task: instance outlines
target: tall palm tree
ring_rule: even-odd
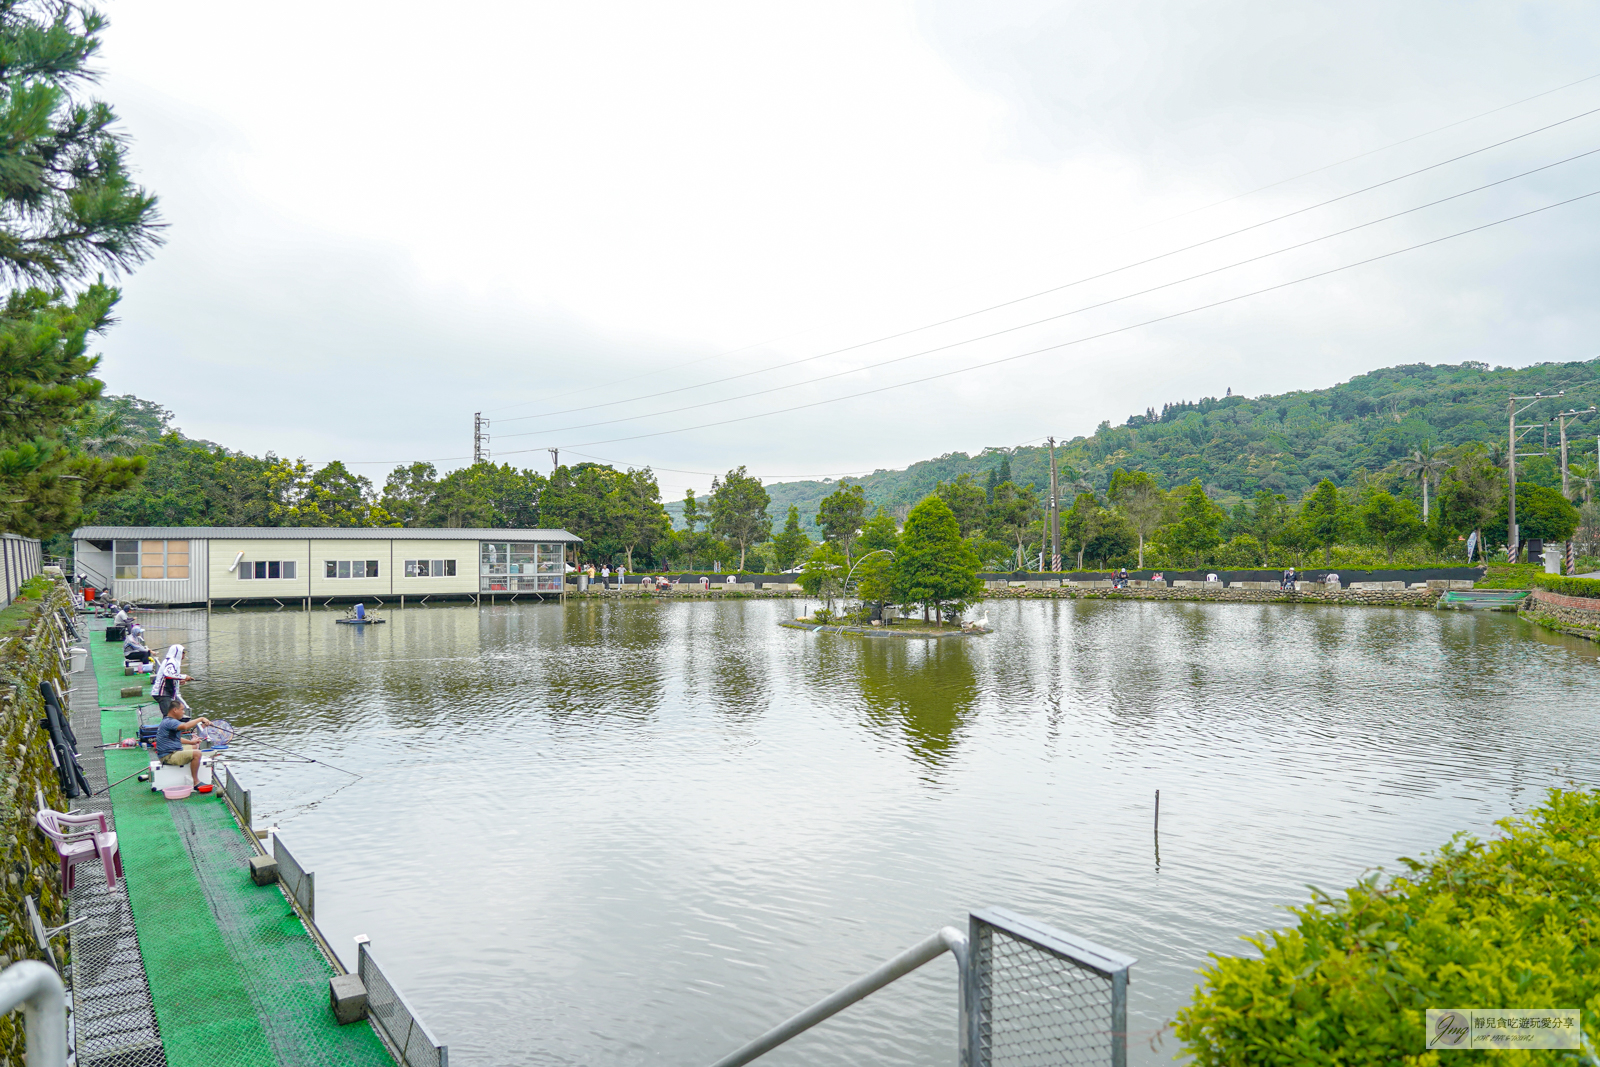
[[[1594,483],[1597,475],[1597,466],[1592,464],[1569,464],[1569,471],[1571,476],[1580,480],[1583,484],[1583,497],[1586,502],[1593,500]]]
[[[1409,457],[1401,462],[1399,466],[1402,474],[1408,477],[1416,477],[1421,481],[1423,498],[1422,520],[1425,525],[1428,520],[1430,501],[1429,493],[1430,483],[1435,484],[1442,474],[1450,465],[1448,461],[1436,455],[1431,445],[1425,445],[1413,450]]]

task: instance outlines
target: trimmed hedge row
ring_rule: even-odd
[[[1535,586],[1562,595],[1577,597],[1600,598],[1600,580],[1595,579],[1572,577],[1540,573],[1532,576],[1531,583]]]
[[[1459,835],[1425,863],[1402,858],[1410,873],[1384,883],[1379,874],[1362,880],[1337,899],[1313,888],[1312,904],[1292,909],[1299,925],[1246,939],[1262,953],[1262,959],[1214,956],[1190,1004],[1177,1014],[1176,1033],[1199,1065],[1406,1064],[1427,1067],[1443,1062],[1439,1053],[1425,1050],[1424,1013],[1428,1007],[1581,1007],[1585,1032],[1593,1039],[1600,998],[1600,791],[1552,790],[1546,801],[1523,817],[1499,822],[1504,837],[1485,843]],[[1498,1054],[1520,1062],[1572,1062],[1571,1052],[1525,1050]],[[1454,1052],[1455,1059],[1482,1057],[1488,1053]]]

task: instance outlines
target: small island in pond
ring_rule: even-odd
[[[961,623],[960,614],[983,595],[978,558],[961,535],[954,513],[937,495],[928,497],[911,510],[902,531],[896,529],[893,519],[882,514],[865,523],[854,553],[824,542],[801,570],[800,583],[807,593],[825,601],[811,616],[782,622],[786,627],[817,632],[851,633],[869,637],[934,638],[972,636],[991,633],[986,614],[975,622]],[[912,617],[895,618],[897,605]],[[920,607],[922,619],[914,617]]]

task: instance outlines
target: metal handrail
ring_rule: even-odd
[[[8,1013],[21,1005],[24,1011],[26,1031],[26,1062],[29,1067],[65,1067],[67,1060],[65,989],[60,978],[52,968],[38,961],[24,959],[0,971],[0,1014]]]
[[[966,983],[968,937],[954,928],[947,926],[777,1026],[716,1062],[712,1067],[741,1067],[867,996],[948,951],[955,956],[963,987]]]

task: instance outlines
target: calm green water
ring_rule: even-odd
[[[1554,782],[1597,777],[1600,681],[1593,645],[1546,635],[1508,615],[1273,605],[1003,601],[988,605],[996,635],[962,642],[871,641],[780,629],[799,601],[441,607],[389,612],[385,627],[337,627],[334,612],[169,613],[152,621],[154,640],[189,639],[196,708],[365,777],[300,763],[240,763],[258,812],[317,874],[318,921],[338,947],[369,933],[378,956],[462,1064],[688,1065],[708,1062],[974,906],[1003,904],[1138,957],[1130,990],[1133,1063],[1166,1062],[1178,1049],[1161,1027],[1187,998],[1207,953],[1246,950],[1239,937],[1276,923],[1310,883],[1332,888],[1530,805]],[[814,1065],[953,1064],[955,974],[945,957],[763,1061]],[[1162,793],[1159,869],[1152,841],[1153,794]],[[267,761],[274,751],[241,743],[236,755]]]

